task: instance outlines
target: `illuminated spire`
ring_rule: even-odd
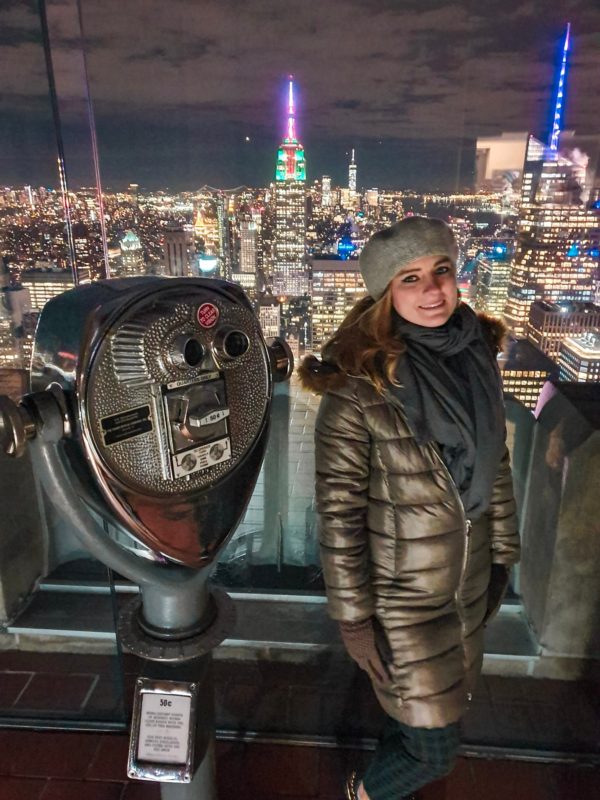
[[[565,86],[567,63],[567,57],[570,41],[570,31],[571,23],[567,23],[563,47],[561,64],[557,89],[552,130],[551,133],[549,143],[550,150],[557,151],[559,143],[559,139],[561,131],[561,126],[564,109],[564,102]]]
[[[293,76],[290,75],[288,85],[287,116],[287,126],[286,135],[279,147],[277,156],[276,181],[295,181],[304,182],[306,178],[304,149],[297,138],[296,127],[294,88]]]
[[[356,150],[352,149],[351,154],[351,161],[349,167],[349,190],[352,192],[356,192],[357,186],[357,166],[355,160],[355,151]]]
[[[292,142],[297,142],[295,126],[295,114],[294,95],[293,76],[289,75],[288,98],[288,112],[287,135],[287,139]]]

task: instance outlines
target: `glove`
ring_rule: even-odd
[[[390,680],[389,672],[379,652],[376,637],[376,626],[378,622],[372,616],[361,622],[340,622],[339,626],[342,639],[348,653],[361,669],[367,672],[371,679],[379,683],[384,683]]]
[[[508,585],[510,573],[510,568],[502,564],[493,563],[491,567],[490,581],[488,586],[487,607],[485,619],[486,623],[492,618],[499,609],[503,598],[506,592]]]

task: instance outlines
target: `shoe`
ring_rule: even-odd
[[[354,769],[348,776],[345,783],[345,796],[346,800],[358,800],[358,788],[361,782],[356,771]],[[408,796],[404,796],[401,800],[419,800],[418,795],[410,793],[412,794]]]
[[[360,782],[357,772],[354,769],[348,776],[345,783],[345,796],[346,800],[358,800],[358,789]]]

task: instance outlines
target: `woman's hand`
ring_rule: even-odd
[[[377,637],[376,628],[378,624],[376,618],[372,616],[361,622],[339,622],[341,636],[347,651],[360,668],[367,672],[371,679],[379,683],[387,683],[390,679],[388,669],[380,654],[377,644]]]
[[[507,589],[510,575],[510,568],[502,564],[492,564],[487,599],[487,608],[485,618],[486,624],[493,617],[498,610],[501,604]]]

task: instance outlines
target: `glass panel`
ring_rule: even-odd
[[[253,303],[266,336],[284,335],[297,358],[320,349],[364,291],[357,258],[369,235],[409,213],[439,216],[448,221],[459,240],[459,282],[463,300],[479,311],[505,316],[513,329],[500,365],[506,394],[508,434],[524,548],[502,611],[486,632],[486,697],[501,706],[502,676],[520,674],[566,678],[580,677],[597,664],[597,592],[586,580],[597,571],[597,548],[583,530],[595,531],[600,361],[598,290],[599,241],[598,138],[593,98],[598,96],[600,73],[593,44],[600,22],[591,2],[573,6],[568,39],[561,10],[546,9],[542,26],[532,6],[507,7],[501,26],[493,15],[465,4],[428,9],[404,4],[360,4],[347,0],[325,4],[234,3],[49,2],[46,6],[63,181],[63,207],[71,223],[64,237],[56,217],[60,194],[28,190],[45,175],[38,138],[45,125],[23,125],[36,110],[24,88],[10,86],[7,126],[13,186],[2,193],[2,237],[13,280],[29,290],[33,310],[70,284],[69,264],[79,282],[106,276],[183,275],[226,278],[242,285]],[[238,596],[284,597],[291,603],[248,623],[246,638],[290,645],[294,628],[303,645],[327,648],[337,633],[326,617],[317,541],[313,491],[313,429],[319,401],[294,379],[274,392],[269,448],[249,507],[216,566],[215,578]],[[13,380],[32,333],[34,317],[4,317],[4,359]],[[520,745],[555,748],[561,733],[559,701],[549,704],[547,739],[524,729],[512,739]],[[33,12],[27,6],[3,11],[30,59]],[[50,544],[58,567],[79,556],[63,528]],[[59,269],[25,283],[38,251]],[[23,226],[44,204],[52,206],[55,219]],[[573,683],[553,696],[573,699]],[[522,689],[522,698],[537,696],[539,685]],[[44,246],[31,247],[28,239],[38,237]],[[572,552],[585,552],[584,564]]]
[[[30,454],[13,460],[3,453],[4,440],[0,449],[0,598],[0,725],[118,728],[125,726],[121,660],[116,638],[116,599],[108,569],[89,558],[43,492],[33,470]],[[69,223],[76,221],[83,199],[67,192],[65,152],[71,141],[55,123],[60,123],[60,111],[53,90],[49,94],[43,31],[36,2],[4,3],[0,15],[0,106],[1,126],[0,255],[0,392],[17,400],[27,389],[29,364],[37,319],[46,299],[73,286],[72,268],[77,239]],[[62,64],[54,52],[60,83],[70,65]],[[72,41],[62,49],[82,56]]]

